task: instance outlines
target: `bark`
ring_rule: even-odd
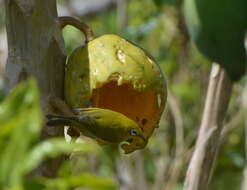
[[[205,104],[203,116],[198,138],[197,139],[195,150],[191,159],[187,173],[185,181],[184,190],[207,190],[209,187],[210,179],[212,174],[214,162],[215,160],[220,142],[220,135],[223,127],[223,122],[227,109],[231,94],[232,88],[232,84],[223,68],[216,64],[213,65],[209,81],[207,96]]]
[[[8,40],[8,58],[6,68],[6,82],[5,86],[7,91],[14,87],[19,82],[31,76],[35,77],[37,81],[40,90],[42,106],[44,113],[50,112],[50,108],[47,101],[46,101],[49,96],[53,96],[63,98],[64,67],[65,59],[64,46],[59,24],[57,21],[57,15],[56,0],[5,0],[6,12],[6,25]],[[46,176],[54,176],[61,160],[61,158],[57,158],[41,165],[40,168],[36,171],[39,175]],[[44,126],[42,133],[42,138],[46,138],[63,134],[63,129],[59,128],[53,128],[48,130],[48,128]]]

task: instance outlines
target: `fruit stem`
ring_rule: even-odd
[[[83,32],[85,36],[86,42],[87,43],[92,40],[95,39],[95,36],[91,28],[86,24],[75,18],[67,16],[65,16],[57,18],[59,19],[60,27],[63,29],[65,26],[70,25],[71,25]]]

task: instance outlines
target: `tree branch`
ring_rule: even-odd
[[[184,186],[184,190],[207,190],[209,185],[211,175],[212,175],[214,161],[216,157],[220,141],[220,135],[222,130],[223,122],[227,109],[231,94],[232,84],[223,68],[222,68],[217,64],[213,64],[210,77],[209,82],[208,90],[205,104],[203,116],[198,138],[197,139],[195,150],[189,165]]]
[[[66,16],[62,16],[64,17],[59,17],[59,21],[61,28],[63,28],[68,25],[71,25],[75,27],[80,30],[80,31],[84,33],[86,41],[86,43],[96,38],[95,37],[95,36],[91,28],[86,24],[82,22],[75,18]]]

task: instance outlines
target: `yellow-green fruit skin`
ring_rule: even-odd
[[[166,99],[162,97],[166,97],[166,83],[159,67],[150,56],[147,55],[141,48],[116,35],[107,34],[88,42],[85,46],[77,48],[70,56],[67,62],[65,74],[65,100],[72,108],[85,107],[89,102],[92,94],[92,90],[96,88],[98,84],[102,84],[107,83],[110,77],[115,74],[119,76],[118,81],[118,85],[121,85],[125,83],[132,83],[135,90],[142,92],[148,90],[153,90],[161,97],[161,104],[165,104]]]
[[[125,153],[129,153],[146,146],[148,138],[152,135],[154,128],[158,127],[158,123],[166,103],[167,92],[165,79],[158,65],[148,53],[136,45],[116,35],[111,34],[107,34],[90,41],[83,46],[78,48],[72,52],[67,61],[65,73],[65,101],[71,108],[94,107],[109,109],[123,114],[130,119],[136,122],[142,131],[142,134],[146,139],[145,143],[142,139],[135,138],[130,144],[124,144],[121,146]]]

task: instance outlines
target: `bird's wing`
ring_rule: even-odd
[[[96,117],[95,116],[91,114],[90,115],[88,114],[84,114],[86,115],[81,115],[77,117],[76,116],[76,121],[81,125],[85,126],[86,128],[95,126],[96,125],[97,125],[96,119],[98,118]]]
[[[64,125],[70,126],[81,132],[85,133],[84,131],[89,129],[97,125],[96,118],[98,117],[95,117],[91,114],[83,114],[83,115],[72,117],[61,116],[53,115],[46,115],[47,119],[48,119],[47,124],[47,125],[52,126],[57,126],[61,125],[62,126],[66,126]]]
[[[85,112],[97,112],[103,109],[97,108],[77,108],[72,110],[74,114],[78,115],[85,114]]]
[[[78,116],[72,117],[60,116],[52,115],[48,115],[46,116],[48,120],[47,123],[47,125],[54,126],[66,126],[64,125],[70,126],[78,132],[86,136],[90,137],[98,141],[101,141],[102,143],[102,144],[106,144],[103,140],[98,137],[97,133],[97,129],[99,124],[97,120],[98,116],[94,114],[83,114]]]
[[[66,117],[54,115],[49,114],[47,115],[46,116],[48,120],[46,124],[49,126],[62,126],[69,125],[67,126],[71,125],[71,121],[75,119],[72,117]]]

